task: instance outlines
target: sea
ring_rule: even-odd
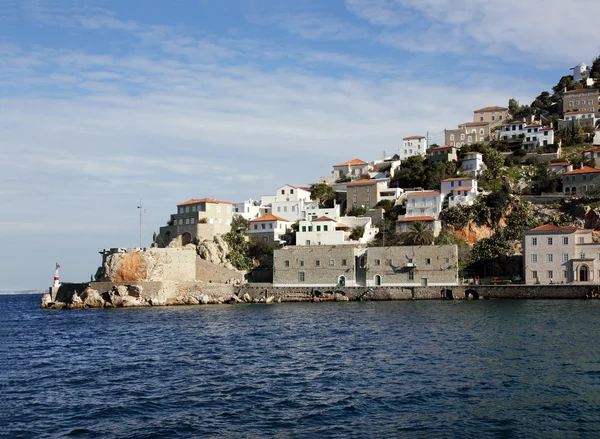
[[[600,301],[490,300],[254,304],[69,311],[41,310],[39,295],[0,296],[0,438],[512,438],[600,438]]]

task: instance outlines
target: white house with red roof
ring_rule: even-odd
[[[427,140],[425,136],[414,135],[412,136],[408,136],[403,138],[403,146],[399,150],[399,154],[400,160],[404,160],[409,157],[418,155],[424,157],[426,154],[428,145],[427,144]]]
[[[477,198],[477,181],[475,178],[461,177],[456,178],[449,178],[441,181],[441,193],[443,198],[448,200],[448,206],[452,207],[460,205],[467,206],[473,205]]]
[[[403,233],[408,231],[412,223],[418,221],[425,222],[427,227],[432,230],[436,237],[441,230],[441,224],[438,219],[442,208],[442,203],[443,197],[440,191],[414,191],[405,193],[407,202],[406,205],[406,215],[399,215],[396,225],[397,232]]]
[[[508,142],[515,141],[522,138],[524,147],[532,148],[554,144],[555,140],[554,131],[551,127],[544,126],[534,122],[528,123],[522,120],[518,120],[504,124],[501,129],[497,131],[497,140],[502,140]]]
[[[290,221],[272,214],[263,217],[250,220],[250,226],[245,232],[248,237],[258,237],[263,240],[270,243],[280,244],[284,243],[283,235],[285,235],[288,231],[289,226],[291,225]]]
[[[596,115],[594,109],[588,110],[573,111],[564,113],[564,121],[575,121],[589,119],[595,123]]]
[[[582,167],[562,174],[563,178],[563,191],[565,195],[572,195],[579,196],[591,191],[596,190],[600,187],[600,169],[593,168],[588,166],[582,166]]]
[[[296,246],[321,245],[358,244],[365,244],[373,240],[380,229],[373,226],[371,217],[352,217],[348,216],[340,217],[337,221],[331,218],[323,216],[318,218],[301,221],[299,223],[299,229],[296,235]],[[356,240],[350,240],[350,235],[355,227],[362,227],[364,231],[362,237]]]
[[[524,233],[522,246],[523,252],[524,276],[527,284],[597,284],[597,280],[600,276],[600,244],[594,242],[592,230],[580,229],[576,227],[563,227],[547,224],[528,231]]]
[[[553,172],[556,174],[562,174],[566,172],[569,172],[573,170],[573,165],[568,162],[563,161],[559,162],[556,162],[548,164],[548,168]]]
[[[339,164],[333,166],[333,177],[335,181],[345,178],[349,178],[352,180],[356,180],[360,177],[368,174],[371,169],[370,164],[362,160],[355,158]]]

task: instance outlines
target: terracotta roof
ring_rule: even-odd
[[[350,229],[353,228],[349,226],[344,224],[338,224],[340,223],[336,224],[336,229]]]
[[[474,178],[470,177],[457,177],[455,178],[450,178],[443,180],[442,181],[442,182],[453,181],[461,181],[470,180],[474,180]]]
[[[567,166],[572,165],[568,162],[557,162],[553,163],[551,163],[547,166],[553,167],[554,166]]]
[[[421,192],[416,192],[408,193],[407,196],[417,196],[436,195],[440,195],[440,192],[436,191],[419,191]]]
[[[565,226],[561,227],[550,224],[547,224],[530,230],[527,232],[548,231],[560,231],[569,232],[579,230],[583,230],[573,226]]]
[[[444,145],[440,146],[431,148],[431,150],[435,150],[444,149],[454,148],[453,146],[447,145]]]
[[[562,174],[563,176],[566,175],[583,174],[596,173],[600,173],[600,169],[593,168],[588,166],[583,166],[583,168],[573,170]]]
[[[474,113],[478,112],[495,111],[502,111],[507,110],[509,109],[505,107],[495,106],[489,106],[491,107],[486,107],[476,110],[474,110]]]
[[[250,220],[250,222],[255,222],[274,221],[278,221],[289,222],[289,221],[280,217],[271,214],[263,217]]]
[[[489,125],[489,122],[464,122],[466,123],[459,124],[458,127],[465,126],[474,126],[485,125]]]
[[[356,158],[340,164],[334,165],[334,167],[351,166],[367,165],[368,163],[365,162],[359,159]]]
[[[215,200],[217,199],[202,198],[204,199],[191,199],[187,201],[181,203],[176,206],[192,205],[190,204],[204,203],[225,204],[233,204],[233,203],[225,201]]]
[[[330,218],[325,216],[321,216],[321,217],[311,220],[314,221],[336,221]]]
[[[353,185],[361,185],[376,184],[377,182],[377,180],[369,179],[361,179],[363,180],[359,180],[347,183],[348,186]]]
[[[418,216],[414,217],[406,217],[396,221],[399,222],[404,222],[423,221],[432,221],[436,220],[432,217],[430,216]]]
[[[418,139],[422,139],[426,137],[424,136],[420,136],[416,135],[414,136],[408,136],[403,138],[403,140]]]
[[[454,190],[458,192],[463,191],[469,191],[473,189],[473,187],[457,187],[459,188],[454,188]]]
[[[277,189],[281,189],[279,188],[287,186],[297,189],[299,189],[304,190],[308,192],[310,192],[310,188],[297,186],[289,184],[286,184]]]
[[[574,90],[566,91],[565,94],[574,93],[591,92],[598,92],[598,89],[578,89]]]

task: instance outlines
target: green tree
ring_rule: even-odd
[[[405,245],[431,245],[434,241],[434,237],[432,232],[427,226],[425,222],[421,221],[413,221],[409,229],[404,235],[404,241]]]
[[[552,193],[562,191],[562,177],[554,172],[544,163],[537,166],[534,174],[531,180],[532,182],[531,186],[533,194]]]
[[[357,226],[352,229],[350,234],[349,237],[350,240],[356,241],[363,237],[364,233],[364,227],[360,226]]]
[[[510,251],[511,246],[501,229],[492,236],[488,238],[485,238],[477,242],[474,246],[471,254],[474,262],[483,261],[494,259],[502,256],[506,256]]]
[[[336,192],[333,187],[323,183],[312,185],[310,189],[311,191],[311,200],[318,201],[320,207],[333,207],[333,203],[336,198]]]
[[[248,230],[249,226],[249,221],[240,215],[234,215],[232,219],[231,226],[231,231],[243,231]]]
[[[358,217],[360,216],[364,216],[366,212],[366,208],[357,206],[358,207],[353,207],[348,210],[347,212],[347,216],[354,216]]]
[[[488,170],[494,179],[497,179],[501,169],[504,165],[505,161],[505,158],[503,154],[491,148],[487,148],[483,154],[483,160],[486,165]]]
[[[423,186],[424,182],[425,172],[424,159],[420,156],[412,156],[401,162],[400,166],[396,171],[390,185],[393,187],[416,187]]]

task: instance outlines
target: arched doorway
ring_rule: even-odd
[[[381,284],[381,276],[379,275],[375,275],[374,280],[376,286],[380,286]]]
[[[182,246],[184,246],[191,243],[192,241],[192,237],[190,233],[188,232],[186,232],[182,234]]]
[[[465,291],[465,299],[470,300],[478,300],[479,298],[479,294],[476,290],[472,289],[469,289]]]
[[[565,189],[565,195],[570,195],[570,189],[571,188],[567,187]]]
[[[340,287],[344,287],[345,285],[346,280],[345,276],[340,276],[338,280],[338,284]]]
[[[571,192],[572,195],[576,194],[576,187],[572,187]]]
[[[587,282],[589,279],[589,270],[587,266],[588,265],[581,265],[578,270],[578,277],[580,282]]]

